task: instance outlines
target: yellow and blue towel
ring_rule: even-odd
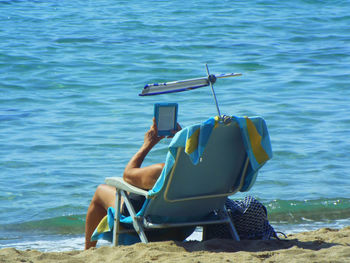
[[[247,191],[251,188],[255,181],[258,173],[258,170],[273,156],[272,151],[270,139],[267,128],[266,123],[264,119],[260,117],[232,117],[238,124],[240,128],[246,152],[248,156],[249,160],[249,164],[247,174],[243,185],[240,191],[242,192]]]
[[[232,122],[236,122],[240,128],[246,152],[250,161],[246,178],[241,191],[248,191],[254,183],[259,169],[263,166],[266,161],[272,158],[272,152],[270,140],[266,124],[264,119],[260,117],[238,117],[234,116],[230,118]],[[211,118],[201,124],[193,125],[185,128],[176,134],[170,144],[165,166],[160,177],[153,188],[149,192],[150,196],[157,194],[163,186],[166,175],[170,172],[175,162],[177,152],[180,147],[185,148],[185,152],[187,153],[194,164],[198,163],[210,137],[212,131],[218,124],[220,118],[217,117]]]

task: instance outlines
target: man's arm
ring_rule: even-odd
[[[154,117],[153,119],[153,124],[148,132],[146,132],[143,145],[138,151],[131,159],[125,168],[123,178],[126,182],[140,188],[145,189],[151,189],[154,185],[160,175],[162,170],[165,164],[163,163],[156,164],[141,168],[141,165],[149,151],[164,137],[157,137],[157,129]]]

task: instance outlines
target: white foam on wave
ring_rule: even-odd
[[[11,239],[6,240],[1,240],[0,245],[0,249],[5,248],[11,247],[15,248],[19,250],[28,250],[26,249],[34,250],[38,250],[44,252],[59,252],[77,250],[84,250],[85,237],[83,235],[75,236],[63,236],[59,235],[57,236],[41,236],[21,238]],[[187,238],[187,241],[194,240],[201,240],[202,234],[202,230],[198,227],[195,232],[191,236]],[[97,246],[97,247],[108,246],[112,245],[107,241],[103,240],[99,240]]]
[[[34,250],[38,250],[44,252],[59,252],[75,250],[80,250],[84,249],[84,244],[85,240],[84,236],[39,236],[37,237],[30,237],[30,240],[26,239],[22,240],[7,240],[7,244],[0,244],[0,248],[12,247],[21,250],[25,250],[29,249]]]
[[[350,218],[348,219],[339,219],[339,220],[324,222],[326,221],[319,222],[315,221],[305,220],[305,223],[297,224],[280,224],[272,222],[273,223],[270,222],[276,231],[278,231],[282,232],[286,234],[298,233],[302,232],[313,231],[317,230],[321,228],[325,228],[340,229],[350,225]]]

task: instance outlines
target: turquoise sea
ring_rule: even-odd
[[[208,63],[211,73],[241,72],[244,76],[217,81],[215,87],[221,111],[227,115],[259,115],[265,118],[270,133],[274,156],[262,169],[252,190],[233,197],[239,200],[248,194],[256,197],[267,206],[271,224],[278,230],[288,233],[327,227],[339,228],[350,225],[350,4],[347,0],[322,1],[310,0],[275,1],[270,0],[222,1],[134,1],[0,0],[0,248],[9,247],[37,249],[44,251],[83,249],[85,214],[95,188],[108,176],[121,176],[125,165],[142,143],[144,132],[149,128],[153,114],[153,104],[157,102],[179,102],[179,122],[184,126],[203,121],[217,114],[210,88],[146,98],[138,96],[145,84],[206,76],[204,64]],[[164,140],[148,155],[145,165],[164,161],[169,141]]]

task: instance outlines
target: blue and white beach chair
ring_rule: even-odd
[[[240,240],[231,219],[224,207],[225,199],[238,191],[248,191],[254,183],[259,169],[272,157],[271,145],[265,122],[262,118],[258,117],[249,118],[245,117],[224,117],[220,118],[212,118],[201,124],[188,127],[177,133],[170,143],[164,169],[154,187],[149,191],[142,190],[127,183],[120,177],[110,177],[105,180],[106,184],[116,187],[117,195],[115,209],[110,208],[106,217],[100,224],[93,235],[92,240],[96,240],[107,235],[107,232],[113,230],[113,245],[128,244],[140,241],[145,243],[149,241],[147,231],[151,229],[165,229],[177,227],[189,227],[204,226],[210,224],[228,224],[233,239]],[[145,196],[146,200],[140,211],[135,211],[128,197],[128,192]],[[120,214],[121,196],[123,199],[131,216],[127,217]],[[137,233],[136,239],[130,240],[130,232]]]

